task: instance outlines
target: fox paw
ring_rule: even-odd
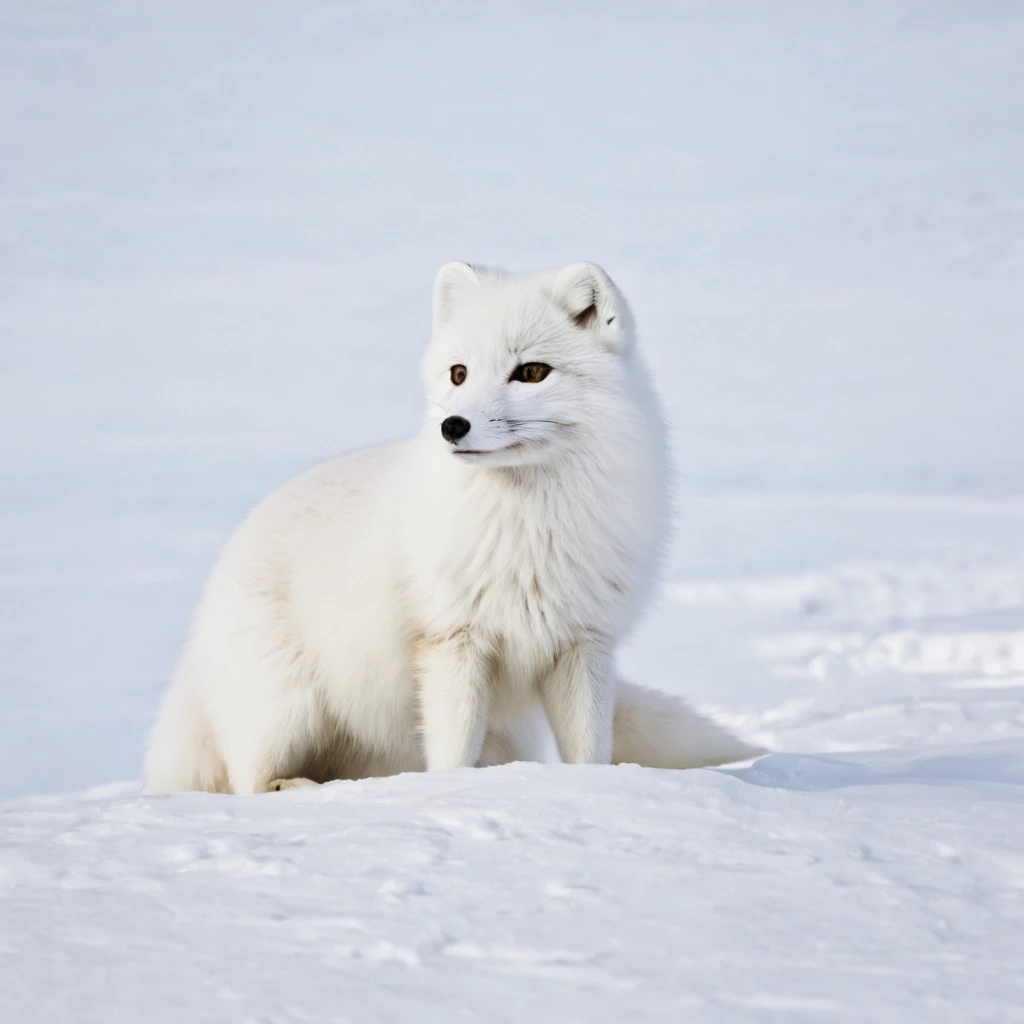
[[[311,779],[298,777],[297,778],[287,778],[271,780],[267,785],[267,791],[271,792],[310,787],[319,785]]]

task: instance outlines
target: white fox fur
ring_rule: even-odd
[[[758,752],[672,698],[622,681],[612,664],[616,646],[634,625],[653,586],[667,522],[665,436],[655,399],[635,349],[631,311],[601,268],[584,262],[555,273],[517,276],[455,263],[441,268],[435,286],[433,335],[422,365],[428,412],[418,436],[325,463],[286,484],[257,507],[232,537],[210,576],[187,647],[149,740],[145,787],[150,794],[196,789],[249,794],[307,782],[544,758],[552,732],[561,760],[683,768],[742,760]],[[552,368],[540,382],[511,379],[518,366],[539,363]],[[468,434],[446,441],[439,426],[453,416],[468,422]],[[452,367],[465,367],[465,381],[456,385]]]

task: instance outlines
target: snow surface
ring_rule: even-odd
[[[1024,228],[1024,7],[1006,2],[502,4],[11,2],[0,9],[0,796],[0,1017],[14,1021],[745,1020],[1024,1021]],[[435,267],[455,257],[523,268],[597,258],[631,296],[672,428],[679,472],[676,534],[658,601],[622,658],[632,677],[685,695],[776,752],[747,769],[682,773],[533,765],[342,784],[257,798],[136,796],[142,744],[205,571],[234,523],[271,486],[322,456],[414,430],[420,412],[417,373]]]
[[[5,855],[4,998],[17,1020],[75,1020],[109,1020],[112,1007],[129,1020],[363,1021],[368,1020],[860,1020],[1007,1021],[1024,998],[1019,945],[1024,916],[1024,852],[1015,842],[1024,808],[1024,760],[1019,743],[922,754],[865,756],[777,755],[741,772],[654,772],[633,767],[579,769],[529,765],[342,784],[266,798],[194,797],[145,800],[120,794],[29,798],[8,806],[3,819],[14,846]]]

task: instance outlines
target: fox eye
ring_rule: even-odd
[[[519,365],[512,373],[510,377],[510,381],[516,381],[533,384],[539,383],[545,379],[551,371],[552,367],[548,364],[537,362],[533,362]]]
[[[466,380],[467,374],[467,368],[461,364],[455,364],[450,369],[450,377],[453,384],[457,386],[461,385]]]

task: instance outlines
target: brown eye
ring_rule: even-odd
[[[453,384],[457,386],[461,385],[466,380],[467,374],[467,370],[465,366],[461,364],[455,364],[450,369],[450,377]]]
[[[534,362],[519,365],[513,372],[510,377],[510,381],[517,381],[534,384],[538,383],[544,380],[551,371],[552,367],[550,365],[538,362]]]

